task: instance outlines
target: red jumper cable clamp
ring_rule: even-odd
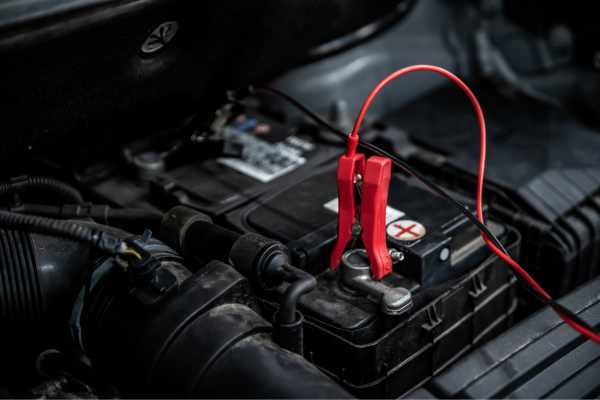
[[[347,152],[339,158],[337,170],[338,206],[338,237],[330,259],[330,268],[336,269],[350,241],[359,233],[368,256],[373,279],[379,280],[392,272],[392,261],[388,251],[386,240],[386,215],[388,192],[391,175],[391,160],[385,157],[373,156],[366,160],[365,154],[357,153],[358,135],[351,133],[348,138]],[[355,203],[355,183],[362,182],[361,203],[358,207]]]

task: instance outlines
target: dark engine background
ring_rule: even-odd
[[[475,120],[462,94],[437,75],[416,73],[381,92],[362,125],[361,136],[376,154],[393,153],[427,178],[407,177],[396,168],[386,192],[385,238],[394,269],[382,279],[370,275],[367,254],[356,247],[370,247],[358,236],[368,204],[363,188],[368,172],[353,175],[359,211],[352,226],[355,238],[341,261],[328,268],[343,206],[336,182],[336,159],[343,153],[345,136],[367,93],[388,73],[411,64],[433,64],[453,72],[472,87],[486,113],[488,156],[484,205],[488,229],[550,294],[596,329],[600,326],[600,44],[590,8],[557,2],[502,0],[127,0],[0,0],[0,323],[9,322],[0,332],[0,396],[42,397],[127,396],[312,398],[315,393],[326,397],[397,398],[597,397],[600,350],[561,322],[545,301],[537,302],[500,259],[489,252],[471,218],[479,154]],[[425,188],[445,187],[459,211]],[[79,375],[91,386],[80,392],[69,386]],[[302,110],[294,98],[340,129]],[[151,42],[158,51],[143,50]]]
[[[334,1],[302,0],[286,1],[266,0],[247,2],[234,1],[144,0],[140,1],[10,1],[0,5],[0,88],[2,94],[3,142],[0,152],[0,159],[8,165],[23,155],[74,165],[90,157],[90,150],[97,154],[126,140],[169,125],[199,109],[211,110],[219,103],[224,88],[233,88],[269,77],[306,59],[309,49],[357,29],[381,17],[399,17],[410,7],[407,1]],[[149,57],[140,55],[140,46],[152,30],[162,22],[178,20],[179,31],[169,46]]]

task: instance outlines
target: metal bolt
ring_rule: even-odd
[[[394,264],[395,263],[405,260],[404,259],[405,257],[403,252],[400,251],[396,249],[389,249],[389,254]]]

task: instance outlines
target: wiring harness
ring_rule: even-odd
[[[277,96],[287,101],[320,125],[343,139],[347,140],[347,147],[346,154],[350,156],[355,155],[358,145],[376,154],[390,158],[395,165],[420,181],[428,188],[454,205],[478,228],[487,247],[510,267],[519,280],[534,297],[543,303],[552,307],[566,324],[589,339],[600,344],[600,335],[593,328],[574,313],[555,301],[523,267],[515,260],[511,256],[499,240],[486,226],[483,210],[483,192],[485,177],[486,147],[486,126],[484,114],[477,98],[470,88],[459,78],[449,71],[440,67],[431,65],[413,65],[398,70],[390,74],[378,83],[365,100],[360,110],[350,134],[345,133],[325,120],[290,96],[276,89],[265,87],[250,87],[250,92],[266,92]],[[417,71],[430,71],[443,76],[458,86],[469,99],[477,118],[480,134],[480,152],[477,178],[476,201],[476,215],[469,208],[454,198],[442,188],[414,170],[399,157],[359,138],[359,131],[370,105],[381,90],[391,82],[399,77]]]
[[[131,255],[138,259],[142,259],[138,251],[134,249],[124,240],[106,231],[67,220],[60,220],[31,215],[21,214],[0,210],[0,226],[7,228],[20,229],[25,231],[51,235],[89,244],[102,252],[115,255]]]
[[[19,201],[17,205],[4,209],[0,208],[0,226],[15,229],[61,237],[80,242],[88,243],[94,248],[104,253],[115,255],[127,255],[139,260],[142,258],[139,251],[126,241],[100,228],[78,223],[74,221],[64,220],[64,218],[93,218],[109,224],[114,221],[142,221],[147,224],[158,223],[163,215],[149,211],[137,209],[115,209],[106,205],[94,205],[85,202],[79,190],[67,183],[53,178],[42,176],[18,176],[7,182],[0,183],[0,197],[38,191],[53,195],[59,200],[72,203],[60,206],[37,204],[26,204]]]
[[[31,191],[41,191],[53,194],[60,200],[76,204],[81,204],[84,202],[81,194],[77,189],[66,183],[52,178],[41,176],[22,176],[13,178],[10,182],[0,183],[0,197],[11,194],[23,193]]]

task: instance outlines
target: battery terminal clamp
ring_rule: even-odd
[[[392,266],[393,262],[388,250],[386,240],[386,211],[389,185],[391,177],[391,160],[385,157],[373,156],[367,159],[364,154],[356,153],[356,141],[351,134],[348,138],[348,151],[339,158],[337,170],[337,181],[339,208],[338,213],[338,237],[330,259],[330,266],[334,271],[340,264],[341,258],[350,243],[360,235],[369,260],[372,278],[376,280],[380,280],[392,272]],[[360,194],[360,205],[356,204],[356,194]]]
[[[369,260],[366,251],[363,249],[350,250],[343,254],[341,261],[341,269],[340,274],[341,280],[341,284],[351,290],[360,292],[378,300],[382,313],[389,315],[399,315],[404,313],[412,307],[412,298],[410,290],[406,288],[390,286],[382,281],[374,280],[371,275]]]

